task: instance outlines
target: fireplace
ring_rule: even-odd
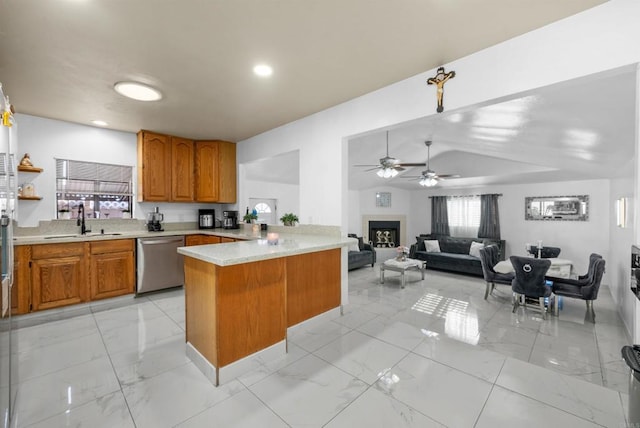
[[[400,221],[369,221],[369,232],[368,234],[371,245],[376,248],[394,248],[400,245]]]

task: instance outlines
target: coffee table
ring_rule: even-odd
[[[404,261],[400,261],[394,258],[384,261],[380,266],[380,283],[384,283],[384,274],[385,270],[388,270],[398,272],[401,274],[401,288],[405,288],[405,272],[408,270],[416,270],[420,272],[423,280],[424,280],[424,273],[423,266],[425,262],[421,260],[412,259],[408,258]]]

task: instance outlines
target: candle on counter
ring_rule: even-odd
[[[267,241],[269,245],[277,245],[278,243],[279,236],[278,233],[273,232],[269,232],[268,234],[267,232]]]

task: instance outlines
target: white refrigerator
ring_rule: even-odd
[[[17,331],[13,326],[13,321],[11,317],[11,294],[13,283],[14,260],[13,253],[13,221],[16,210],[17,194],[17,172],[16,165],[17,127],[8,98],[4,93],[0,82],[0,238],[0,284],[1,289],[0,314],[0,409],[1,415],[0,427],[6,428],[11,426],[17,393]]]

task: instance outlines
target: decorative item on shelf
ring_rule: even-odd
[[[398,246],[396,249],[397,255],[396,260],[401,261],[406,261],[407,257],[409,253],[409,248],[408,248],[404,246]]]
[[[33,167],[33,165],[31,161],[28,153],[25,153],[19,164],[20,166],[29,167]]]
[[[280,219],[286,227],[287,226],[295,226],[296,223],[299,222],[298,216],[292,213],[285,213]]]
[[[22,196],[25,197],[30,198],[35,196],[35,192],[34,185],[31,183],[27,183],[22,186]]]

